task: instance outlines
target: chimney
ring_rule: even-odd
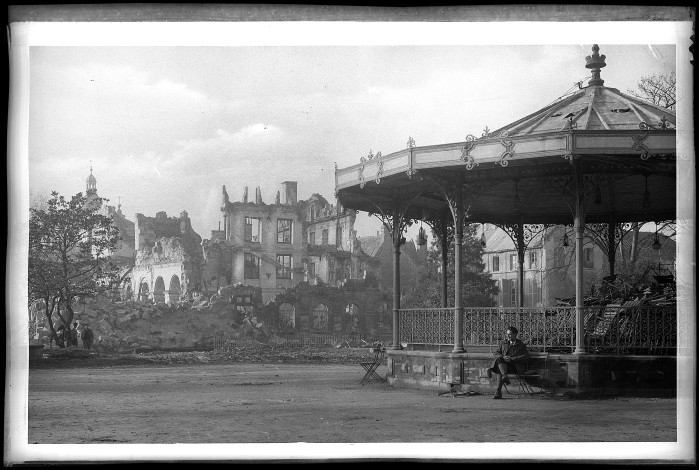
[[[284,195],[284,204],[289,205],[295,205],[297,202],[297,181],[286,181],[282,183],[282,190],[281,190]]]
[[[245,203],[249,202],[248,201],[248,188],[249,187],[245,186],[244,191],[243,198],[242,202]]]
[[[261,191],[260,187],[259,186],[255,188],[257,189],[256,190],[255,203],[258,204],[262,204]]]

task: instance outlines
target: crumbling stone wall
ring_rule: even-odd
[[[155,218],[146,217],[142,214],[137,214],[135,234],[137,249],[135,263],[131,277],[134,300],[143,300],[147,298],[156,302],[175,302],[189,297],[191,293],[202,289],[202,267],[204,263],[201,237],[192,229],[190,220],[185,210],[178,218],[168,218],[166,212],[158,212]]]
[[[218,291],[218,289],[232,284],[232,269],[234,252],[235,248],[221,239],[216,238],[211,240],[204,240],[202,243],[203,262],[201,280],[202,278],[202,291],[208,293],[213,293]]]
[[[282,323],[279,312],[281,304],[289,304],[294,307],[295,319],[294,333],[306,333],[313,332],[312,319],[314,309],[321,303],[328,308],[328,320],[326,333],[355,333],[362,334],[371,339],[382,338],[391,334],[390,316],[392,309],[392,300],[390,294],[371,286],[366,286],[362,280],[350,280],[340,287],[334,287],[322,285],[314,285],[304,282],[278,295],[265,306],[264,318],[272,328],[281,329]],[[347,309],[354,304],[353,313],[358,316],[358,321],[354,321]]]

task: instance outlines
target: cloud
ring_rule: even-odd
[[[152,150],[163,151],[169,134],[188,136],[195,131],[195,123],[216,111],[218,105],[204,94],[181,83],[165,77],[158,77],[130,66],[121,64],[109,65],[91,63],[57,70],[50,68],[33,70],[30,106],[30,158],[46,158],[56,151],[70,152],[77,148],[84,154],[114,154]]]
[[[269,157],[270,151],[281,143],[284,133],[280,128],[270,124],[253,123],[233,131],[218,128],[211,136],[178,141],[171,157],[166,163],[170,169],[180,171],[186,168],[196,172],[204,170],[209,171],[213,168],[228,168],[232,166],[239,166],[244,162]]]

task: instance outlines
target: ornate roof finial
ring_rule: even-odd
[[[599,86],[603,85],[604,81],[600,78],[600,74],[601,68],[606,66],[605,60],[607,56],[598,54],[599,48],[598,44],[594,44],[592,48],[593,54],[589,56],[586,56],[586,68],[591,69],[592,73],[592,78],[588,81],[589,86]]]

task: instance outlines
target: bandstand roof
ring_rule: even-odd
[[[604,86],[599,70],[605,66],[605,56],[597,54],[599,49],[595,44],[592,56],[586,57],[586,67],[592,70],[592,78],[575,93],[508,125],[477,138],[470,135],[462,142],[419,147],[409,141],[408,148],[387,155],[364,158],[356,165],[336,170],[336,189],[338,198],[344,207],[373,213],[386,212],[412,201],[404,216],[413,219],[434,219],[450,212],[446,196],[451,188],[461,186],[468,219],[476,222],[569,224],[573,221],[575,185],[571,162],[582,169],[586,222],[609,222],[611,214],[616,222],[672,220],[676,218],[676,118],[674,112]]]

